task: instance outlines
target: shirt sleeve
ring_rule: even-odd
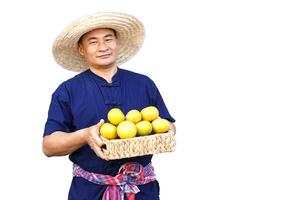
[[[171,122],[175,122],[175,120],[171,115],[168,110],[164,101],[155,83],[150,79],[152,92],[152,101],[153,105],[157,107],[158,108],[160,117],[169,120]]]
[[[48,112],[48,116],[47,120],[45,124],[44,132],[43,136],[49,135],[56,131],[71,132],[72,116],[70,108],[70,100],[69,95],[66,88],[64,84],[62,83],[56,90],[52,95],[51,101]]]

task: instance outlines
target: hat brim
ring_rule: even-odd
[[[57,63],[63,67],[69,70],[77,72],[83,71],[89,68],[83,57],[79,54],[78,49],[78,42],[82,35],[95,29],[100,28],[110,28],[115,30],[118,38],[120,42],[119,54],[116,62],[119,65],[125,62],[135,55],[138,51],[142,45],[144,40],[144,27],[142,23],[137,19],[133,16],[122,13],[110,12],[101,12],[95,14],[82,17],[72,23],[64,29],[62,33],[58,36],[54,42],[52,50],[53,51],[53,55]]]

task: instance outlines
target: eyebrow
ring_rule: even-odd
[[[99,39],[96,37],[91,37],[87,39],[87,41]],[[104,38],[111,37],[115,36],[112,34],[108,34],[104,36]]]
[[[112,34],[108,34],[103,37],[105,38],[110,37],[114,37],[114,35]]]
[[[91,37],[87,39],[87,41],[94,40],[98,39],[96,38],[98,37]]]

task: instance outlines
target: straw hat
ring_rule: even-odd
[[[118,54],[117,64],[119,65],[125,62],[135,55],[138,51],[142,45],[144,40],[144,27],[142,23],[137,19],[133,16],[122,13],[116,12],[100,12],[94,14],[82,17],[78,19],[65,28],[61,34],[57,37],[53,45],[53,49],[52,49],[54,57],[57,63],[63,67],[69,70],[78,72],[86,70],[88,66],[83,57],[79,54],[78,49],[78,42],[81,36],[88,32],[98,28],[110,28],[115,30],[120,43],[119,56]]]

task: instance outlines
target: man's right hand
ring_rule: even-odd
[[[90,127],[86,128],[85,131],[85,139],[88,144],[98,157],[99,157],[105,160],[108,160],[105,155],[102,149],[102,148],[104,145],[104,144],[102,140],[99,136],[99,130],[102,125],[104,122],[104,120],[102,118],[99,123]]]
[[[99,136],[99,129],[104,122],[104,120],[100,120],[98,124],[82,129],[69,133],[68,132],[56,131],[53,133],[44,137],[43,140],[43,144],[42,148],[45,155],[49,157],[54,156],[61,156],[68,155],[75,151],[87,143],[91,147],[97,156],[103,159],[107,160],[107,159],[102,149],[102,147],[105,145]]]

